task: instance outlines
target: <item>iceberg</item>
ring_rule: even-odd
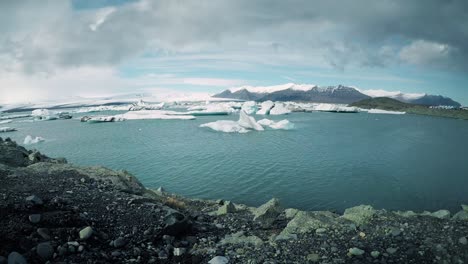
[[[223,104],[209,104],[205,106],[198,106],[190,107],[191,111],[189,111],[185,114],[187,114],[195,116],[216,115],[229,115],[229,114],[234,112],[234,110],[231,106]]]
[[[130,111],[126,113],[118,115],[115,115],[114,118],[128,120],[154,119],[173,119],[190,120],[195,119],[195,116],[191,115],[187,115],[186,113],[180,112],[171,111],[157,110],[142,110],[138,111]]]
[[[255,118],[248,115],[243,111],[241,110],[240,112],[240,116],[238,122],[239,125],[245,128],[259,131],[263,131],[264,129],[261,125],[256,122]]]
[[[95,116],[91,117],[85,116],[81,118],[81,122],[96,123],[111,122],[115,122],[124,121],[125,119],[113,116]]]
[[[17,131],[17,130],[16,128],[6,127],[0,127],[0,132],[10,132]]]
[[[33,144],[37,144],[37,143],[45,141],[45,139],[41,137],[37,137],[33,138],[33,137],[29,135],[27,136],[26,136],[23,143],[26,145]]]
[[[130,109],[131,105],[102,105],[104,106],[86,107],[76,110],[73,112],[80,113],[96,112],[107,111],[127,111]]]
[[[5,124],[10,123],[14,120],[8,119],[6,120],[0,121],[0,124]]]
[[[258,110],[256,114],[259,115],[266,115],[270,114],[270,110],[274,107],[275,104],[271,101],[267,100],[269,101],[262,102],[260,106],[260,110]]]
[[[294,124],[290,122],[290,121],[286,119],[276,122],[272,120],[266,119],[261,119],[263,120],[259,120],[258,123],[259,124],[263,126],[267,126],[273,129],[277,129],[288,130],[294,129]]]
[[[406,112],[392,111],[383,110],[379,109],[371,109],[367,111],[368,113],[373,114],[390,114],[399,115],[406,114]]]
[[[243,111],[248,115],[256,113],[257,109],[258,110],[256,102],[252,101],[248,101],[244,103],[241,108],[241,111]]]
[[[56,114],[54,112],[50,111],[47,109],[36,109],[32,111],[31,116],[33,116],[35,120],[45,120],[43,121],[50,120],[56,120],[57,118]]]
[[[128,110],[131,111],[150,110],[160,110],[164,108],[165,104],[164,102],[157,104],[151,104],[147,103],[142,100],[140,100],[136,103],[132,104]]]
[[[288,109],[288,107],[287,109],[283,103],[281,103],[277,102],[272,109],[271,109],[269,114],[272,115],[279,115],[288,114],[292,112]]]
[[[249,116],[242,110],[240,112],[240,116],[238,121],[226,120],[221,120],[200,125],[200,127],[207,127],[217,131],[229,133],[235,132],[240,133],[246,133],[251,130],[262,131],[265,129],[258,123],[257,123],[253,117]]]
[[[323,103],[315,106],[312,108],[316,111],[329,112],[336,112],[351,113],[355,113],[359,112],[359,109],[356,107],[351,107],[340,105]]]
[[[217,121],[203,124],[200,125],[200,127],[207,127],[213,129],[213,130],[227,133],[231,133],[235,132],[240,133],[245,133],[249,132],[249,130],[239,125],[239,123],[235,121],[227,120],[221,120]]]

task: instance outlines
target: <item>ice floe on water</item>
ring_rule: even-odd
[[[288,109],[285,105],[285,104],[277,102],[277,104],[276,102],[273,108],[272,107],[269,113],[271,115],[282,115],[291,113],[291,110]]]
[[[228,115],[235,112],[236,110],[229,105],[227,104],[207,104],[204,106],[201,105],[197,106],[190,107],[186,110],[190,110],[185,114],[197,116],[214,115]]]
[[[160,110],[164,108],[165,104],[166,103],[162,102],[157,104],[148,103],[143,101],[144,100],[139,100],[139,101],[131,105],[129,109],[127,109],[131,111],[150,110]]]
[[[334,104],[329,104],[324,103],[320,104],[316,104],[311,108],[315,111],[330,112],[336,112],[351,113],[355,113],[359,112],[359,108],[355,107],[351,107],[342,105]]]
[[[232,133],[236,132],[239,133],[246,133],[253,130],[257,131],[261,131],[265,130],[264,127],[269,127],[273,129],[281,129],[288,130],[294,128],[294,124],[285,119],[277,122],[267,119],[263,119],[257,122],[254,117],[248,115],[243,111],[241,109],[238,121],[226,120],[219,120],[214,122],[206,123],[199,126],[202,127],[207,127],[219,132]]]
[[[0,132],[10,132],[17,131],[17,130],[16,128],[6,127],[0,127]]]
[[[14,120],[8,119],[6,120],[0,121],[0,124],[5,124],[10,123]]]
[[[288,130],[294,129],[294,124],[290,122],[290,121],[286,119],[276,122],[272,120],[268,119],[261,119],[263,120],[259,120],[258,123],[259,124],[263,126],[267,126],[273,129],[277,129]]]
[[[161,119],[174,119],[191,120],[196,118],[192,115],[188,115],[183,112],[170,111],[160,110],[141,110],[139,111],[130,111],[126,113],[112,116],[90,116],[92,117],[86,116],[81,118],[82,122],[94,123],[111,122],[116,122],[128,120],[138,120]]]
[[[406,112],[392,111],[377,109],[371,109],[367,111],[368,113],[373,114],[390,114],[399,115],[406,114]]]
[[[89,113],[93,112],[112,111],[127,111],[129,110],[131,106],[129,105],[103,105],[105,106],[86,107],[80,108],[74,111],[76,113]]]
[[[33,137],[29,135],[27,135],[24,140],[23,144],[28,145],[33,144],[37,144],[37,143],[45,141],[45,139],[41,137]]]

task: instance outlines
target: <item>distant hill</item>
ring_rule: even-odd
[[[264,89],[262,90],[253,88],[249,89],[251,87],[237,89],[233,91],[229,89],[213,96],[219,98],[228,98],[244,100],[263,101],[269,100],[276,101],[302,101],[322,103],[350,104],[370,97],[360,92],[354,88],[340,85],[336,86],[320,87],[316,86],[302,87],[298,87],[294,84],[290,84],[290,87],[283,87],[286,89],[281,89],[276,86],[272,90]]]
[[[351,87],[342,85],[322,87],[316,85],[287,83],[289,84],[270,86],[242,86],[225,90],[220,93],[213,95],[213,97],[220,98],[226,98],[250,101],[264,101],[268,100],[277,101],[297,101],[323,103],[349,104],[363,100],[382,96],[389,97],[406,103],[430,106],[437,106],[442,105],[447,106],[460,107],[461,105],[450,98],[439,95],[417,94],[406,94],[399,92],[389,92],[381,90],[376,90],[380,93],[373,93],[369,91],[361,90]]]
[[[399,111],[406,112],[412,114],[427,115],[432,116],[452,118],[463,119],[468,120],[468,110],[460,109],[440,109],[432,108],[426,105],[412,104],[399,101],[395,99],[384,97],[380,97],[376,98],[365,99],[354,103],[349,106],[353,106],[365,109],[378,109],[392,111]]]

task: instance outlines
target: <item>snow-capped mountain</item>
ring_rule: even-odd
[[[399,91],[371,90],[363,90],[353,87],[340,85],[334,86],[320,87],[316,85],[287,83],[287,84],[271,86],[244,86],[228,89],[220,93],[213,95],[213,97],[222,98],[227,98],[243,100],[264,101],[268,100],[277,101],[304,101],[322,103],[329,103],[350,104],[365,99],[376,97],[389,97],[403,102],[430,106],[435,105],[445,105],[458,107],[461,105],[450,98],[439,95],[430,95],[423,93],[403,93]]]

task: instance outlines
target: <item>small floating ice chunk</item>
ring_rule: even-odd
[[[246,133],[250,131],[245,128],[241,126],[240,126],[238,122],[229,120],[221,120],[213,122],[207,123],[200,125],[200,127],[207,127],[213,129],[213,130],[227,133],[231,133],[235,132],[240,133]]]
[[[45,141],[45,139],[41,137],[34,137],[33,139],[33,137],[29,135],[27,136],[26,136],[23,143],[26,145],[34,144],[38,144],[37,143]]]
[[[290,121],[286,119],[276,122],[272,120],[266,119],[261,119],[263,120],[259,120],[258,123],[259,124],[263,126],[267,126],[273,129],[277,129],[288,130],[294,129],[294,124],[290,122]]]
[[[259,131],[263,131],[264,129],[261,125],[256,122],[255,118],[248,115],[242,110],[240,112],[240,116],[238,122],[239,125],[245,128]]]
[[[258,110],[256,114],[259,115],[266,115],[270,114],[270,110],[274,107],[275,104],[271,101],[267,100],[269,101],[262,102],[260,106],[260,110]]]
[[[6,127],[0,127],[0,132],[10,132],[17,131],[17,130],[16,128]]]
[[[368,112],[368,113],[373,114],[393,114],[397,115],[406,114],[406,112],[392,111],[383,110],[379,109],[370,109]]]
[[[288,108],[287,109],[283,103],[281,103],[277,102],[272,109],[271,109],[269,114],[272,115],[278,115],[289,114],[291,112]]]
[[[249,115],[252,114],[256,113],[258,109],[256,102],[252,101],[247,101],[242,105],[241,110],[245,112],[245,113]]]

